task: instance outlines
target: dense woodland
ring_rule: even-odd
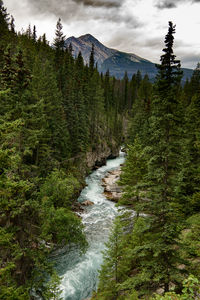
[[[85,159],[87,152],[95,152],[97,147],[101,145],[112,148],[114,143],[117,148],[122,142],[122,117],[126,112],[129,104],[127,92],[128,82],[127,76],[121,81],[111,78],[108,72],[104,75],[98,73],[94,60],[94,50],[92,46],[89,65],[84,65],[81,53],[74,59],[73,54],[73,49],[64,47],[65,36],[62,31],[62,26],[60,18],[56,26],[54,43],[50,46],[45,36],[37,37],[37,28],[29,26],[25,31],[16,33],[13,16],[9,16],[1,0],[0,1],[0,199],[0,262],[1,266],[0,287],[0,299],[25,299],[34,298],[33,294],[37,292],[44,299],[51,299],[51,287],[44,284],[53,273],[53,285],[57,279],[52,267],[47,259],[50,252],[57,247],[74,244],[80,247],[81,252],[88,246],[83,233],[83,226],[73,210],[74,202],[84,184],[84,177],[88,171]]]
[[[72,47],[65,48],[65,39],[60,18],[56,26],[54,44],[50,45],[45,36],[37,37],[37,28],[29,26],[24,32],[15,32],[14,18],[8,14],[1,0],[0,1],[0,226],[0,299],[34,299],[35,292],[43,299],[57,299],[59,279],[48,259],[49,253],[57,247],[76,244],[83,253],[87,246],[81,222],[74,211],[74,201],[84,184],[84,177],[88,171],[85,159],[88,152],[95,152],[99,145],[120,147],[124,138],[124,120],[129,119],[129,128],[125,130],[128,153],[120,182],[123,187],[124,194],[118,205],[124,205],[131,209],[116,220],[104,257],[98,292],[94,299],[160,299],[194,299],[198,293],[197,288],[200,277],[199,263],[200,209],[200,171],[199,167],[200,155],[200,108],[199,104],[200,90],[200,69],[199,64],[190,79],[182,87],[180,63],[173,53],[173,43],[175,28],[170,22],[157,77],[155,83],[151,83],[147,75],[142,79],[140,72],[134,74],[130,82],[126,73],[121,81],[109,75],[109,69],[104,76],[98,72],[94,59],[94,50],[92,46],[89,65],[85,65],[81,53],[74,59]],[[159,289],[164,293],[174,290],[178,296],[153,296]]]
[[[158,66],[158,74],[155,82],[152,86],[145,77],[137,92],[137,96],[133,104],[130,121],[128,141],[127,140],[128,153],[119,184],[123,187],[124,194],[118,204],[127,206],[130,210],[117,218],[104,255],[104,263],[102,267],[98,292],[92,299],[187,299],[200,299],[200,166],[200,65],[194,70],[192,78],[182,86],[181,81],[182,73],[180,67],[180,62],[173,53],[173,46],[175,26],[169,21],[169,28],[165,40],[165,47]]]

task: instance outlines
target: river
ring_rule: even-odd
[[[75,248],[70,252],[60,254],[56,258],[56,268],[60,276],[62,276],[62,280],[60,288],[62,291],[61,297],[65,300],[82,300],[91,296],[93,290],[96,290],[98,282],[98,271],[102,263],[102,252],[105,248],[105,243],[108,239],[110,230],[114,219],[118,212],[118,211],[113,202],[107,200],[103,194],[103,188],[101,185],[102,178],[105,177],[106,173],[119,167],[125,160],[123,151],[121,152],[118,158],[107,160],[106,165],[91,173],[86,179],[87,186],[83,189],[77,201],[82,202],[88,200],[94,202],[94,206],[88,206],[81,215],[83,224],[85,225],[85,232],[89,246],[87,251],[84,255],[80,256]]]

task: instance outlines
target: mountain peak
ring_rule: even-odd
[[[81,50],[81,52],[85,63],[89,63],[90,53],[91,55],[92,44],[94,44],[94,57],[95,61],[98,65],[98,69],[104,73],[109,69],[110,74],[122,79],[126,70],[130,79],[133,74],[140,70],[142,75],[148,74],[151,79],[155,78],[155,74],[157,73],[156,65],[151,62],[132,53],[127,53],[112,49],[105,46],[92,35],[88,33],[77,38],[73,36],[68,38],[65,42],[66,47],[71,43],[73,48],[73,54],[76,58]],[[188,72],[188,78],[190,75]]]
[[[114,50],[109,48],[105,46],[100,42],[93,36],[91,34],[87,33],[88,34],[83,35],[78,38],[73,37],[73,36],[69,38],[65,41],[66,47],[67,45],[68,47],[71,42],[74,51],[73,52],[74,56],[77,57],[78,53],[81,51],[83,57],[85,62],[88,63],[92,47],[92,44],[94,44],[95,53],[94,54],[95,62],[97,62],[99,66],[108,58],[114,54],[117,50]]]
[[[97,42],[97,39],[92,35],[88,33],[86,34],[85,34],[79,37],[79,39],[86,40],[90,39],[91,40],[96,40]]]
[[[92,35],[88,33],[88,34],[83,35],[78,38],[80,40],[83,42],[87,43],[91,45],[91,44],[95,44],[93,45],[97,48],[100,48],[109,49],[105,46],[97,39]]]

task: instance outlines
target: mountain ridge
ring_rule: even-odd
[[[88,33],[77,38],[77,37],[72,36],[65,40],[65,46],[67,47],[71,44],[73,49],[73,53],[74,57],[77,57],[79,52],[81,52],[85,63],[89,63],[89,59],[93,43],[94,47],[94,58],[100,72],[105,73],[109,69],[110,74],[115,77],[119,79],[123,78],[125,71],[127,72],[129,78],[131,79],[133,75],[139,70],[143,77],[146,73],[152,81],[155,79],[157,72],[156,64],[133,53],[128,53],[111,48],[108,47],[103,44],[91,34]],[[183,81],[192,76],[193,70],[191,69],[182,68],[184,74]]]

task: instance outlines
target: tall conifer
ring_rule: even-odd
[[[161,56],[161,65],[158,67],[159,71],[156,84],[155,94],[152,104],[152,115],[150,118],[150,138],[147,150],[149,157],[148,164],[148,169],[146,185],[148,201],[144,204],[144,210],[151,215],[151,221],[149,230],[153,236],[151,238],[153,243],[149,245],[149,249],[154,259],[151,272],[153,273],[152,281],[156,282],[158,279],[158,284],[162,286],[167,293],[170,282],[178,282],[180,279],[179,273],[182,273],[177,268],[179,261],[178,251],[174,252],[174,248],[177,244],[180,231],[180,225],[178,222],[180,213],[176,191],[178,183],[177,179],[180,169],[178,162],[180,161],[180,134],[180,125],[181,125],[178,107],[178,101],[177,97],[182,73],[180,69],[180,61],[176,60],[173,51],[173,43],[175,30],[175,26],[170,21],[168,32],[165,38],[165,43],[166,47],[163,50],[165,54]]]

